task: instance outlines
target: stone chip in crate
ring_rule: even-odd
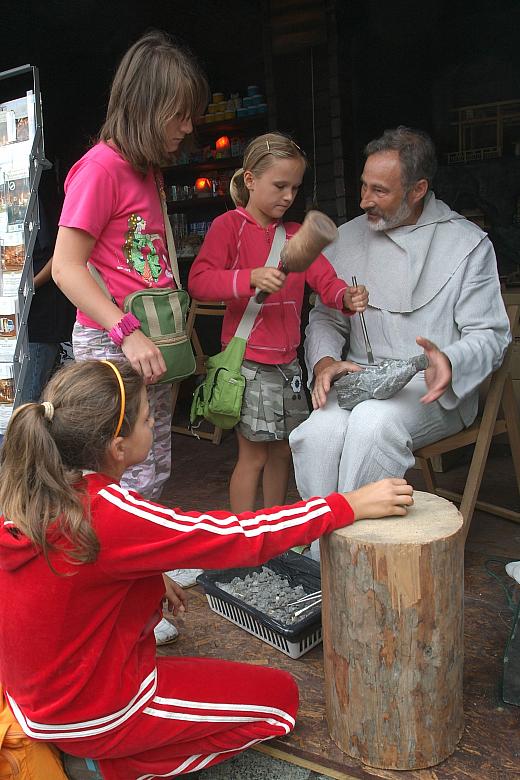
[[[293,552],[289,551],[266,562],[263,566],[205,572],[196,579],[203,586],[210,608],[220,615],[293,658],[299,657],[321,642],[322,638],[321,619],[321,599],[307,594],[320,593],[321,584],[319,564],[315,561]]]

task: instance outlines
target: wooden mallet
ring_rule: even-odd
[[[304,272],[318,256],[324,248],[337,237],[337,228],[333,221],[325,214],[316,210],[312,210],[307,213],[301,227],[291,240],[286,242],[281,252],[279,268],[286,274],[290,272]],[[258,291],[255,297],[256,303],[261,303],[268,297],[269,293],[265,291]]]

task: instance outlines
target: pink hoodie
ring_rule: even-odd
[[[222,345],[226,345],[233,336],[249,299],[255,293],[250,284],[251,269],[265,266],[278,222],[274,222],[264,228],[244,209],[240,207],[216,218],[206,236],[200,251],[190,270],[188,288],[193,298],[205,301],[226,301],[227,305],[222,328]],[[300,325],[305,283],[315,290],[326,305],[349,314],[343,307],[343,295],[348,285],[338,277],[328,260],[320,254],[305,273],[290,273],[281,291],[267,298],[255,322],[245,353],[246,358],[263,364],[286,364],[295,359],[301,336]],[[300,224],[288,222],[284,224],[288,240],[299,230]]]

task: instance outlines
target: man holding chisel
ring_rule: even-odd
[[[303,498],[352,489],[386,476],[402,477],[414,462],[413,450],[456,432],[472,423],[477,413],[479,384],[500,365],[510,339],[509,325],[501,295],[494,250],[485,232],[435,198],[430,188],[436,169],[435,148],[426,133],[401,126],[366,145],[366,163],[361,178],[361,206],[365,214],[340,227],[338,240],[325,252],[340,277],[351,272],[371,293],[363,324],[358,316],[347,319],[318,301],[310,315],[305,344],[314,411],[308,419],[293,431],[290,439],[298,489]],[[366,400],[350,411],[339,408],[333,381],[345,373],[386,358],[409,359],[423,349],[430,365],[389,400]]]

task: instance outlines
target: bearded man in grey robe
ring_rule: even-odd
[[[488,236],[437,198],[429,188],[437,167],[432,140],[424,133],[399,126],[366,146],[366,161],[361,180],[361,206],[365,214],[340,227],[338,240],[325,251],[340,278],[348,279],[355,274],[358,283],[366,285],[370,296],[365,322],[376,364],[385,358],[408,359],[424,350],[430,366],[415,376],[402,390],[387,400],[365,400],[350,411],[339,408],[333,383],[339,376],[367,365],[367,353],[359,316],[346,317],[318,302],[310,314],[305,347],[314,410],[308,419],[293,431],[290,438],[298,490],[303,498],[354,489],[385,477],[402,477],[414,463],[413,450],[454,433],[471,424],[477,413],[479,384],[500,365],[511,337],[501,294],[494,251]]]

